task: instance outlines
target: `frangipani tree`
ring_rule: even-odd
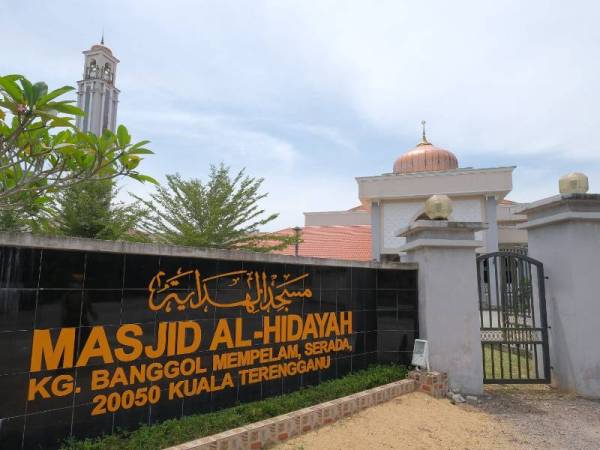
[[[33,205],[41,205],[49,200],[49,194],[87,180],[102,180],[125,176],[139,181],[157,183],[154,179],[137,171],[143,155],[153,153],[146,147],[147,141],[132,143],[130,134],[124,125],[119,126],[116,133],[107,130],[100,136],[79,131],[74,125],[73,119],[84,112],[67,100],[59,100],[60,96],[74,89],[68,85],[49,92],[44,82],[32,83],[21,75],[0,76],[0,209],[15,210]]]

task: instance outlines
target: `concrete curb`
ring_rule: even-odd
[[[418,388],[417,381],[413,379],[405,379],[330,401],[234,429],[171,447],[165,450],[259,450],[271,445],[283,442],[290,438],[319,428],[370,407],[385,402],[402,395],[413,392]]]

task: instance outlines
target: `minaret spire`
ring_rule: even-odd
[[[426,134],[426,121],[424,120],[421,121],[422,129],[422,141],[417,145],[431,145],[430,142],[427,141]]]

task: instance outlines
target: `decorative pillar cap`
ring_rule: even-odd
[[[425,203],[425,213],[430,219],[435,220],[447,220],[452,212],[453,208],[451,199],[447,195],[441,194],[436,194],[428,198]]]
[[[561,176],[559,179],[559,190],[560,194],[583,194],[587,193],[589,189],[589,185],[588,178],[585,174],[578,172],[574,172]]]
[[[487,224],[480,222],[459,222],[440,220],[417,220],[407,227],[397,231],[394,236],[406,238],[406,244],[399,249],[404,252],[415,250],[422,247],[434,247],[477,248],[483,246],[483,242],[474,239],[474,233],[482,230],[487,229]]]

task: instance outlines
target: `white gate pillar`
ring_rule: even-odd
[[[475,232],[485,228],[481,222],[451,222],[444,220],[418,220],[397,234],[408,239],[400,251],[406,252],[410,260],[418,263],[419,317],[419,332],[420,338],[429,340],[430,363],[432,370],[448,372],[450,389],[472,394],[480,394],[483,390],[483,372],[475,249],[482,246],[482,242],[474,239]]]
[[[553,383],[559,388],[574,391],[583,396],[600,398],[600,294],[600,194],[567,194],[548,198],[532,203],[524,211],[529,221],[522,227],[528,229],[528,254],[544,263],[544,271],[547,278],[547,304],[549,326],[550,361],[553,368]]]

